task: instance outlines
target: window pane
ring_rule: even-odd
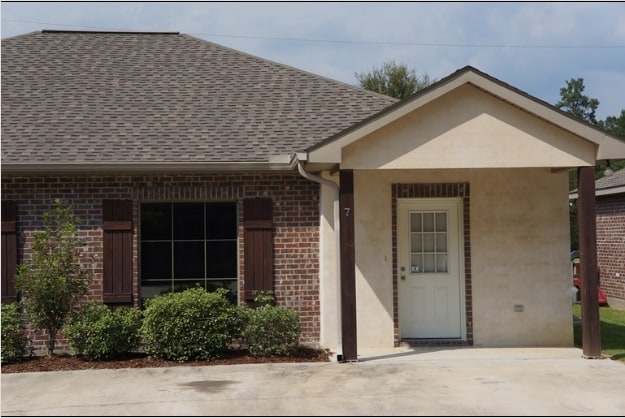
[[[183,279],[204,278],[204,242],[174,242],[174,279]]]
[[[422,232],[421,213],[411,213],[410,216],[410,231],[413,232]]]
[[[420,254],[412,254],[411,257],[411,268],[410,272],[411,274],[418,273],[422,273],[423,271],[423,266],[422,255]]]
[[[423,213],[423,232],[434,232],[434,213],[430,212],[426,212],[428,213]]]
[[[171,204],[167,203],[163,204],[160,203],[156,204],[141,204],[141,236],[142,240],[171,240]]]
[[[423,234],[423,251],[426,252],[434,252],[435,250],[434,238],[434,234],[429,233],[427,234]]]
[[[205,280],[201,279],[203,280],[176,280],[174,283],[174,292],[180,292],[185,290],[186,289],[198,286],[204,289],[205,289]]]
[[[446,232],[447,230],[447,213],[442,212],[440,213],[436,213],[436,231],[439,232]]]
[[[207,239],[237,239],[237,216],[236,203],[212,203],[206,205],[206,235]]]
[[[174,239],[179,240],[187,240],[204,239],[204,204],[192,203],[181,203],[179,204],[174,204],[174,212],[173,216],[174,222]]]
[[[439,252],[446,252],[447,250],[447,234],[441,233],[437,234],[436,235],[436,251]]]
[[[143,242],[141,246],[141,274],[143,280],[158,279],[171,279],[171,242]]]
[[[436,271],[440,273],[442,272],[444,273],[448,272],[447,258],[447,254],[438,254],[436,257],[436,262],[437,266],[436,267]]]
[[[418,233],[412,233],[411,236],[411,252],[421,252],[423,251],[422,244],[422,234]]]
[[[424,272],[429,273],[435,272],[435,256],[432,254],[425,254],[424,257]]]
[[[207,278],[237,278],[237,248],[236,241],[214,241],[212,242],[206,242],[207,272]]]
[[[152,283],[142,284],[141,289],[141,293],[142,305],[146,299],[161,295],[166,293],[171,292],[172,288],[171,281],[166,284],[158,283]]]

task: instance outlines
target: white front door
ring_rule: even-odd
[[[463,292],[461,258],[461,217],[462,199],[398,199],[397,210],[398,270],[398,294],[400,335],[402,339],[464,339],[463,314]]]

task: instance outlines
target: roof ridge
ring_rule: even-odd
[[[40,33],[72,33],[77,34],[81,33],[86,34],[143,34],[150,35],[154,34],[161,35],[178,35],[181,33],[177,31],[139,31],[117,30],[78,30],[56,29],[43,29]]]
[[[269,59],[230,47],[189,34],[184,33],[180,36],[184,36],[198,40],[198,41],[208,43],[227,50],[259,60],[272,65],[278,65],[283,67],[300,73],[304,73],[310,76],[336,84],[338,84],[357,92],[366,94],[375,97],[386,99],[395,102],[399,101],[396,98],[369,90],[338,80],[325,76],[314,73],[310,71],[287,64]]]

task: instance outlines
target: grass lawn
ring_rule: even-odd
[[[602,353],[607,356],[625,363],[625,310],[619,310],[608,307],[600,307],[600,317],[601,339]],[[574,341],[575,345],[581,347],[582,341],[581,324],[574,324]],[[577,317],[581,318],[581,305],[576,303],[573,307],[573,314]]]

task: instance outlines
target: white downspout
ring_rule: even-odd
[[[336,291],[337,297],[337,328],[338,332],[337,345],[337,359],[342,359],[342,335],[341,312],[341,277],[340,242],[340,224],[339,185],[332,181],[305,171],[304,162],[307,161],[307,154],[303,153],[297,153],[297,166],[300,174],[307,179],[329,187],[335,191],[334,206],[333,204],[334,214],[334,229],[336,245],[336,277],[337,287]]]

